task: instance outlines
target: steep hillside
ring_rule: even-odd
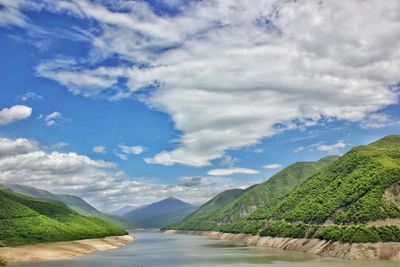
[[[167,225],[167,224],[174,223],[181,220],[188,215],[194,211],[197,207],[172,197],[151,204],[134,210],[123,216],[126,219],[132,223],[140,227],[147,228],[161,228]]]
[[[315,162],[298,162],[293,164],[274,175],[269,179],[261,184],[252,186],[244,190],[237,189],[224,191],[202,206],[194,213],[175,225],[172,225],[168,228],[187,229],[202,229],[204,230],[215,227],[215,224],[233,222],[247,217],[259,207],[270,205],[274,203],[281,198],[306,179],[316,173],[322,168],[338,158],[335,156],[330,156]]]
[[[219,222],[230,222],[235,221],[241,218],[245,218],[260,207],[265,207],[270,206],[290,192],[290,191],[309,177],[318,172],[324,167],[337,159],[337,156],[329,156],[315,162],[298,162],[291,165],[271,177],[271,178],[249,190],[242,195],[223,209],[218,212],[218,214],[213,218]]]
[[[321,160],[323,164],[321,169],[290,190],[281,197],[276,196],[274,200],[257,208],[250,216],[232,221],[227,220],[215,221],[221,212],[227,215],[225,210],[215,214],[212,221],[188,225],[176,224],[169,227],[176,229],[210,230],[233,233],[244,233],[265,236],[299,238],[315,238],[335,241],[360,243],[377,242],[400,242],[400,171],[400,135],[391,135],[371,144],[354,148],[343,156],[327,165],[331,158]],[[243,201],[251,190],[227,206],[235,207],[235,201]],[[273,189],[267,196],[275,196],[274,192],[279,190],[285,183],[278,188]],[[268,181],[261,186],[266,186]]]
[[[233,189],[224,191],[213,198],[203,205],[197,210],[192,214],[186,217],[183,221],[179,222],[174,225],[170,226],[170,227],[178,229],[190,229],[192,225],[204,225],[213,220],[213,219],[220,210],[225,208],[231,202],[238,198],[249,189],[244,190],[240,189]]]
[[[121,217],[113,215],[104,214],[92,206],[80,197],[71,195],[59,194],[54,194],[48,191],[29,186],[17,184],[6,184],[6,188],[7,187],[18,193],[29,195],[35,197],[43,198],[52,200],[61,201],[72,209],[83,215],[90,216],[95,216],[104,220],[106,220],[121,227],[126,229],[134,227],[133,225]]]
[[[266,206],[256,211],[250,218],[255,219],[282,220],[294,222],[300,222],[320,224],[326,222],[333,222],[337,224],[362,223],[389,218],[400,218],[399,194],[400,176],[400,135],[391,135],[369,145],[356,147],[312,177],[308,179],[274,206]]]
[[[10,246],[45,242],[62,241],[110,236],[117,235],[123,235],[127,233],[117,226],[95,217],[87,217],[79,214],[61,202],[32,197],[16,193],[7,188],[0,186],[0,235],[1,245]]]

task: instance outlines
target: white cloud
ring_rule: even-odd
[[[65,153],[54,151],[48,152],[39,144],[35,141],[21,138],[17,139],[0,138],[0,183],[17,183],[29,185],[59,193],[77,195],[83,197],[95,206],[105,210],[112,210],[119,206],[129,203],[140,205],[147,204],[169,196],[174,196],[192,202],[204,202],[223,190],[246,186],[221,177],[216,178],[206,177],[199,178],[180,177],[175,185],[166,185],[154,183],[154,179],[135,179],[128,177],[120,171],[115,163],[99,160],[94,160],[87,156],[71,152]]]
[[[142,153],[145,149],[144,147],[140,146],[130,146],[122,145],[118,145],[118,147],[123,153],[127,154],[131,154],[138,155]]]
[[[62,124],[65,120],[63,116],[60,112],[56,111],[54,112],[53,112],[44,117],[44,121],[46,125],[46,126],[50,127]]]
[[[371,128],[382,128],[388,125],[393,123],[393,121],[391,117],[386,114],[380,113],[373,113],[371,114],[370,114],[362,121],[361,126],[366,129]]]
[[[222,157],[222,161],[220,163],[221,166],[226,167],[233,167],[234,165],[238,160],[238,159],[229,155],[225,155]]]
[[[231,167],[233,168],[217,169],[213,169],[208,172],[209,175],[216,176],[226,176],[236,174],[257,174],[258,172],[258,171],[253,169],[245,168]]]
[[[116,149],[114,149],[113,153],[119,158],[122,160],[126,161],[129,159],[128,156],[129,154],[138,155],[145,151],[146,148],[142,146],[128,146],[121,144],[119,144]]]
[[[296,153],[298,153],[304,150],[305,148],[306,147],[302,146],[297,148],[293,151]]]
[[[339,140],[337,143],[331,144],[320,144],[316,145],[316,148],[318,151],[325,152],[328,154],[332,154],[335,155],[340,154],[340,151],[348,146],[343,140]]]
[[[277,169],[282,167],[282,165],[278,164],[268,164],[261,166],[266,169]]]
[[[10,108],[3,108],[0,112],[0,125],[6,125],[16,121],[22,120],[28,118],[32,113],[32,108],[24,105],[16,105]]]
[[[27,21],[28,20],[26,16],[19,10],[21,4],[25,1],[17,0],[10,1],[8,0],[0,0],[0,26],[13,26],[26,27],[29,25]]]
[[[102,154],[106,153],[106,149],[105,147],[100,145],[101,146],[94,146],[93,148],[93,152]]]
[[[22,100],[20,101],[36,100],[40,100],[44,98],[40,95],[34,92],[28,92],[24,94],[17,97],[17,99]]]
[[[162,151],[150,158],[145,158],[146,162],[170,165],[178,163],[196,166],[210,165],[212,160],[222,157],[229,150],[260,143],[263,138],[272,136],[284,130],[314,126],[322,119],[335,119],[362,123],[372,113],[376,113],[389,105],[398,103],[399,89],[393,85],[398,83],[400,68],[400,2],[396,0],[346,1],[253,1],[195,1],[175,16],[159,16],[143,1],[133,1],[123,7],[124,12],[113,11],[97,3],[84,0],[74,1],[47,1],[47,8],[52,12],[58,12],[96,21],[100,29],[87,34],[92,48],[88,56],[88,62],[71,61],[62,63],[58,59],[40,64],[37,68],[38,75],[55,80],[64,85],[73,93],[88,96],[97,96],[103,93],[112,99],[129,97],[135,94],[150,107],[168,113],[172,118],[178,131],[182,133],[175,148],[169,151]],[[114,67],[101,66],[102,60],[116,55],[132,63],[129,67],[122,66]],[[157,87],[149,96],[141,93],[148,87]],[[116,82],[124,77],[127,82],[121,86]],[[92,62],[100,63],[100,67],[93,68]]]
[[[254,152],[259,154],[265,151],[264,150],[263,148],[256,148],[254,151]]]
[[[128,160],[128,156],[125,154],[121,153],[116,150],[113,151],[114,155],[115,155],[120,159],[126,161]]]

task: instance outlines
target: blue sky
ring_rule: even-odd
[[[141,205],[172,195],[194,203],[201,203],[224,189],[247,186],[263,180],[292,162],[315,160],[330,154],[343,154],[355,145],[366,144],[389,134],[399,134],[400,27],[394,22],[399,18],[390,10],[400,10],[397,1],[373,1],[360,6],[354,0],[342,6],[316,1],[301,3],[287,1],[239,1],[234,5],[228,1],[119,1],[14,1],[0,0],[0,75],[2,79],[0,105],[0,168],[3,172],[0,181],[24,183],[64,193],[73,193],[84,197],[96,206],[108,210],[127,204]],[[358,23],[364,27],[346,27]]]

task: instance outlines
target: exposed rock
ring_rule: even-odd
[[[285,250],[298,251],[316,255],[356,260],[385,260],[400,261],[400,242],[374,243],[348,243],[334,242],[325,240],[313,239],[303,239],[274,237],[264,237],[242,234],[238,234],[204,231],[182,231],[170,230],[165,232],[169,234],[180,234],[199,235],[224,240],[239,241],[244,243],[249,246],[261,246],[271,248],[276,248]]]

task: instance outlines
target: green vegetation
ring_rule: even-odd
[[[0,258],[0,266],[7,266],[7,263],[4,259]]]
[[[87,216],[94,216],[107,221],[120,227],[125,229],[134,228],[135,226],[131,223],[119,216],[105,214],[101,212],[92,206],[84,200],[78,196],[58,194],[54,194],[48,191],[29,186],[17,184],[8,184],[6,186],[16,192],[34,197],[44,198],[50,200],[61,201],[69,207],[82,215]]]
[[[208,202],[199,209],[205,216],[199,216],[195,213],[179,223],[169,226],[168,229],[222,231],[220,232],[257,234],[264,236],[300,238],[315,238],[335,241],[356,243],[373,242],[400,242],[400,225],[389,225],[377,227],[367,225],[368,222],[391,218],[396,219],[400,218],[400,135],[391,135],[369,145],[356,147],[346,154],[338,159],[330,157],[320,160],[315,165],[311,163],[297,163],[290,166],[263,183],[254,187],[221,207],[213,210],[208,208]]]
[[[224,208],[218,212],[218,213],[213,219],[219,222],[233,222],[247,217],[258,208],[272,205],[287,194],[294,188],[309,177],[315,174],[330,163],[337,159],[337,156],[329,156],[315,162],[298,162],[291,165],[271,177],[271,178],[259,185],[255,186],[230,203]]]
[[[316,173],[322,168],[338,158],[335,156],[330,156],[322,159],[316,162],[298,162],[293,164],[276,174],[266,181],[261,184],[252,186],[244,190],[237,189],[224,191],[206,203],[194,213],[186,218],[181,222],[167,228],[198,230],[210,230],[215,229],[216,225],[221,223],[236,222],[249,216],[251,212],[255,211],[259,207],[270,205],[285,196],[292,189],[309,177]]]
[[[117,226],[96,217],[82,216],[61,202],[36,198],[16,193],[4,187],[0,186],[0,241],[3,246],[13,246],[44,242],[65,241],[90,238],[97,238],[116,235],[123,235],[127,233]]]
[[[203,205],[196,211],[190,215],[186,217],[183,221],[178,223],[174,225],[169,226],[169,228],[180,229],[189,229],[194,227],[198,230],[209,230],[214,228],[215,224],[210,222],[215,215],[217,213],[227,205],[236,199],[241,195],[246,192],[246,190],[236,189],[231,190],[227,190],[219,194],[209,201]]]
[[[297,187],[276,205],[266,206],[259,209],[251,215],[251,219],[285,220],[291,222],[301,222],[319,224],[329,221],[339,224],[362,223],[389,218],[400,218],[400,207],[394,203],[386,200],[384,196],[385,190],[392,186],[400,183],[400,136],[389,136],[375,143],[365,146],[361,146],[354,148],[349,152]]]

